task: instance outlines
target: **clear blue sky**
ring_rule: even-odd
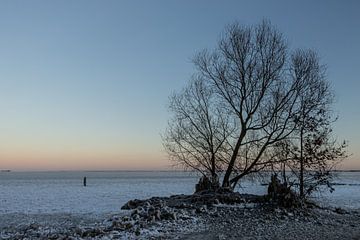
[[[349,152],[353,154],[343,168],[360,168],[360,109],[360,82],[359,78],[360,64],[360,1],[176,1],[11,1],[0,1],[0,169],[9,168],[18,170],[95,169],[149,169],[166,168],[169,164],[162,149],[160,134],[165,128],[169,116],[166,107],[169,94],[183,86],[194,71],[191,58],[200,49],[213,47],[225,25],[236,20],[245,24],[256,24],[264,18],[271,20],[288,39],[291,47],[312,48],[317,50],[328,68],[328,78],[337,93],[336,110],[339,116],[335,129],[339,138],[350,140]]]

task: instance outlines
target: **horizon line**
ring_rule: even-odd
[[[0,173],[13,172],[197,172],[196,170],[176,169],[148,169],[118,170],[18,170],[4,169],[0,169]],[[333,170],[330,172],[360,172],[360,169],[338,169],[337,170]],[[270,172],[270,170],[265,170],[262,172]]]

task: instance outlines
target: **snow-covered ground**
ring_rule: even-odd
[[[182,193],[189,194],[193,192],[194,186],[198,178],[194,173],[174,172],[0,172],[0,214],[8,214],[17,213],[34,214],[61,213],[84,214],[88,213],[95,214],[104,214],[118,212],[121,206],[130,199],[139,198],[139,199],[146,198],[153,196],[163,196]],[[322,202],[337,206],[352,208],[360,208],[360,173],[349,172],[340,173],[335,182],[347,185],[337,185],[334,192],[332,194],[324,192],[319,196]],[[239,190],[242,192],[260,194],[265,193],[267,187],[261,186],[257,183],[245,182]],[[83,176],[87,176],[87,187],[82,186]]]
[[[331,193],[328,191],[324,191],[320,192],[316,195],[320,201],[326,204],[333,206],[338,206],[343,208],[356,209],[360,209],[360,172],[337,172],[333,182],[338,185],[334,186],[335,190]]]
[[[119,211],[121,206],[129,200],[136,198],[147,198],[153,196],[163,196],[171,194],[184,193],[191,193],[197,178],[194,174],[173,172],[27,172],[11,172],[9,173],[0,173],[0,214],[5,213],[107,213]],[[87,177],[87,187],[82,187],[84,175]]]

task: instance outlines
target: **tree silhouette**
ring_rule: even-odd
[[[173,161],[197,170],[205,175],[217,179],[219,172],[223,172],[222,187],[234,188],[242,177],[291,160],[284,158],[279,158],[279,146],[283,146],[298,134],[308,130],[309,119],[313,116],[320,116],[313,113],[322,107],[331,104],[328,95],[330,89],[325,80],[323,69],[319,64],[315,52],[299,50],[291,53],[282,34],[266,20],[257,25],[249,27],[235,23],[228,26],[222,36],[214,50],[203,50],[195,56],[194,63],[197,71],[194,78],[184,90],[173,95],[170,99],[170,111],[174,114],[164,137],[164,145]],[[317,129],[322,125],[322,121],[314,121]],[[304,158],[300,156],[300,165],[304,163]],[[326,107],[321,108],[328,114]],[[300,172],[305,169],[300,166]],[[297,139],[304,139],[303,135]]]

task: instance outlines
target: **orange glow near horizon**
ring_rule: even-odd
[[[4,135],[0,137],[0,170],[5,169],[9,169],[13,171],[50,171],[73,170],[169,170],[174,169],[167,155],[162,146],[160,137],[153,139],[149,137],[142,136],[141,133],[121,137],[120,135],[111,136],[110,134],[104,135],[94,131],[92,138],[89,129],[89,133],[85,135],[69,136],[62,136],[59,134],[50,135],[50,132],[39,132],[35,135],[15,134],[11,137]],[[346,170],[360,170],[360,162],[357,157],[360,153],[355,150],[355,145],[350,144],[348,150],[350,156],[339,165],[337,169]]]
[[[360,165],[359,160],[355,158],[350,157],[346,159],[339,165],[338,169],[341,170],[360,170]]]
[[[63,136],[58,133],[47,131],[48,132],[39,132],[35,135],[14,134],[13,137],[0,137],[0,169],[9,169],[15,171],[50,171],[73,170],[163,170],[170,169],[170,163],[162,148],[160,140],[152,141],[144,137],[137,135],[120,137],[119,135],[99,134],[95,130],[92,137],[89,129],[87,135],[67,136]],[[140,140],[135,141],[135,138]]]
[[[74,170],[147,170],[165,170],[170,169],[170,163],[159,156],[125,156],[86,156],[58,156],[54,157],[46,156],[23,157],[17,156],[7,156],[1,155],[0,169],[9,169],[13,171],[51,171]]]
[[[172,170],[171,162],[167,160],[167,157],[165,153],[159,153],[155,151],[151,152],[138,153],[114,154],[106,153],[98,151],[78,152],[74,151],[70,151],[66,153],[42,152],[31,151],[30,150],[18,152],[2,151],[0,155],[0,170],[8,169],[14,171],[75,171],[90,170],[90,171],[103,170]],[[349,158],[343,161],[338,167],[339,170],[360,170],[360,165],[356,158],[349,157]]]
[[[166,155],[157,148],[151,149],[143,149],[142,153],[136,152],[132,149],[126,151],[122,149],[117,150],[113,149],[80,148],[74,149],[68,148],[67,150],[60,148],[47,149],[35,148],[27,148],[23,147],[21,151],[17,151],[16,148],[10,148],[6,149],[2,147],[0,150],[0,169],[9,169],[15,171],[28,171],[79,170],[165,170],[170,168],[170,162],[166,160]]]

